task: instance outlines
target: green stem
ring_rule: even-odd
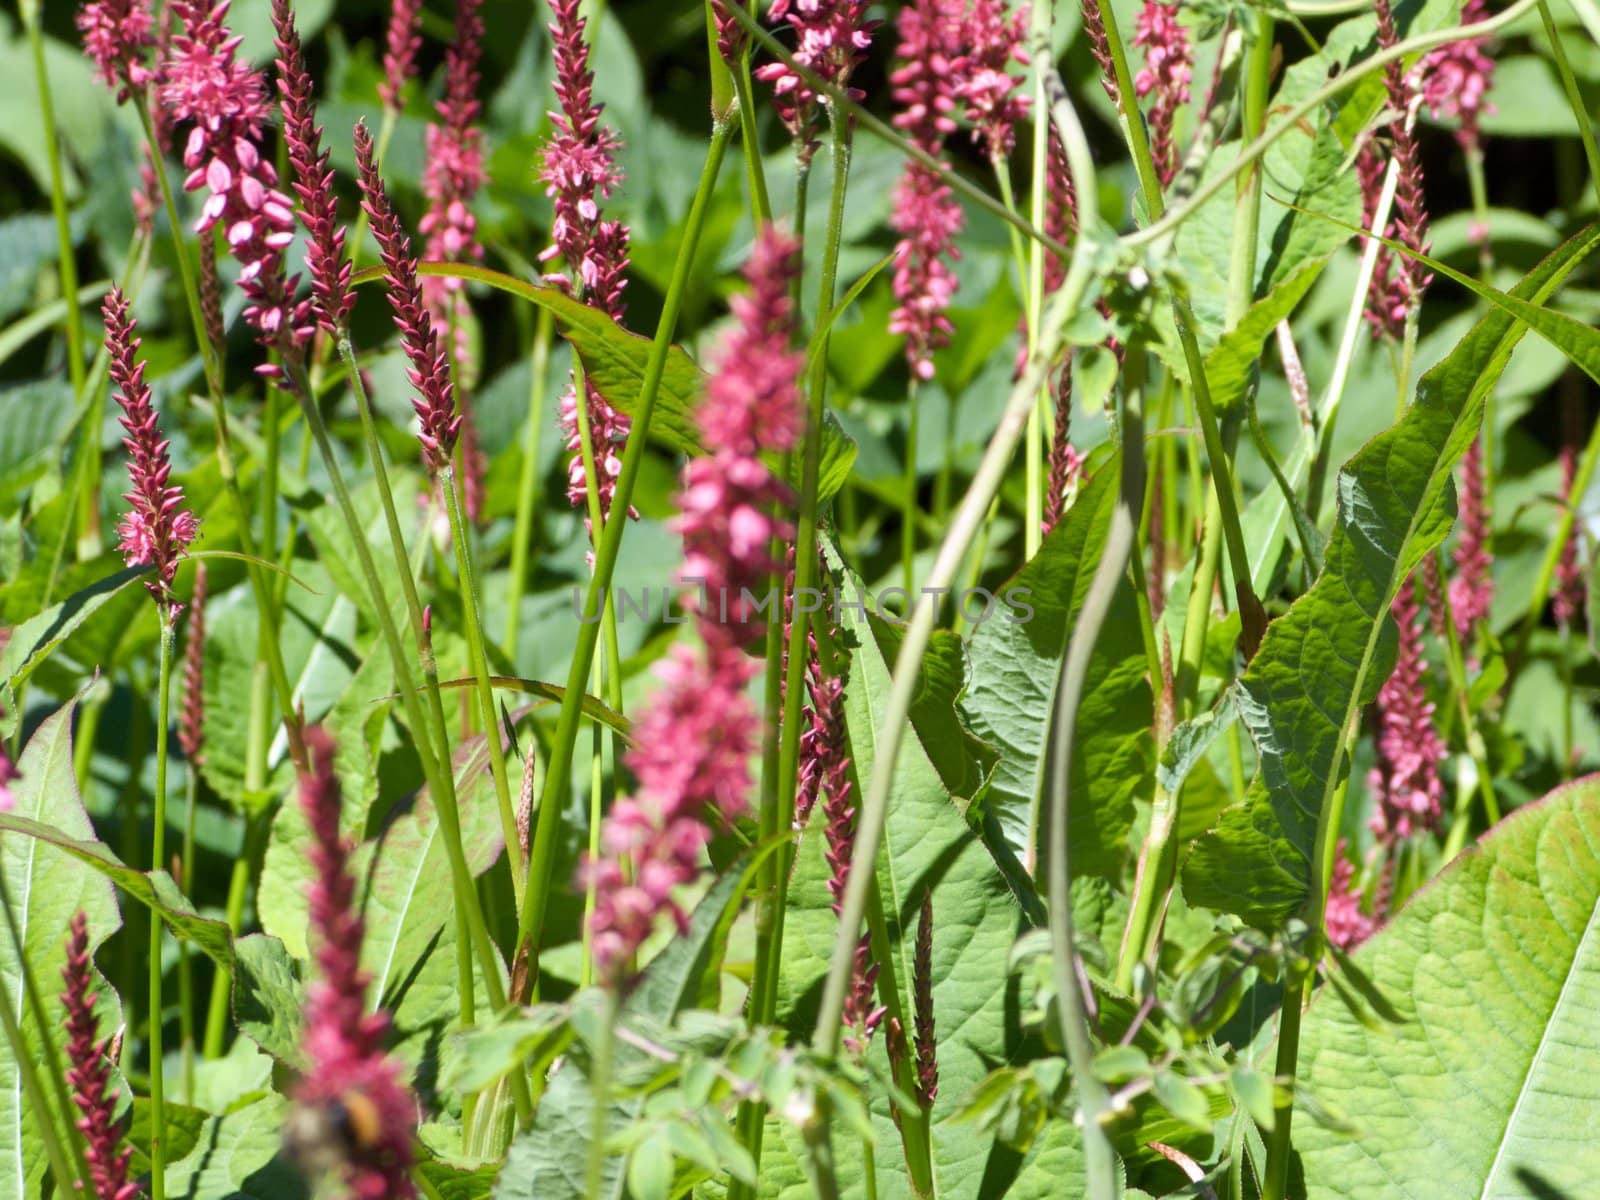
[[[918,440],[920,432],[920,418],[919,387],[914,378],[908,387],[907,402],[908,411],[905,456],[902,482],[904,490],[902,503],[901,548],[903,583],[909,597],[914,587],[917,519],[919,515],[918,494]],[[818,375],[825,374],[825,364],[819,361]]]
[[[1062,288],[1052,296],[1041,321],[1036,348],[1011,391],[970,486],[954,514],[910,618],[896,659],[872,770],[859,810],[853,861],[874,864],[880,850],[899,751],[918,684],[919,666],[932,637],[937,608],[930,596],[954,581],[999,489],[1060,340],[1068,316],[1076,312],[1089,278],[1088,257],[1074,250]],[[857,940],[875,873],[871,870],[853,870],[847,882],[812,1043],[817,1053],[830,1057],[836,1053]],[[1095,195],[1094,169],[1085,135],[1071,105],[1063,95],[1052,98],[1052,117],[1062,136],[1077,195]],[[1095,234],[1096,214],[1085,205],[1078,249],[1091,244]],[[1049,46],[1036,46],[1031,52],[1049,54]]]
[[[382,636],[393,662],[398,690],[413,733],[413,744],[432,795],[451,870],[456,907],[466,915],[471,950],[477,953],[491,1005],[497,1010],[506,1002],[497,957],[488,937],[473,878],[464,852],[457,801],[448,756],[440,763],[407,656],[383,586],[319,408],[309,392],[303,373],[297,370],[294,389],[333,487],[336,503],[351,538]]]
[[[515,813],[512,803],[504,751],[483,635],[476,579],[467,538],[467,526],[453,466],[447,466],[440,474],[440,484],[448,510],[459,578],[468,651],[476,681],[481,721],[487,745],[507,854],[510,863],[514,890],[520,895],[525,883],[525,865],[522,860]]]
[[[590,1134],[585,1165],[585,1186],[582,1194],[587,1197],[600,1197],[607,1147],[607,1131],[610,1103],[611,1070],[615,1039],[614,1026],[620,1015],[620,1000],[614,989],[607,987],[605,1004],[596,1044],[593,1049],[589,1079],[592,1101]]]
[[[1046,229],[1046,212],[1050,126],[1046,92],[1046,75],[1055,69],[1053,56],[1034,59],[1032,75],[1033,99],[1033,124],[1030,199],[1030,219],[1035,228]],[[1047,389],[1043,388],[1029,417],[1025,443],[1025,470],[1026,492],[1024,538],[1025,557],[1031,560],[1039,551],[1043,534],[1045,419],[1041,412]],[[1029,244],[1024,296],[1027,330],[1027,348],[1030,355],[1036,347],[1038,324],[1044,300],[1044,245],[1033,239]],[[1052,4],[1034,4],[1030,11],[1030,41],[1035,45],[1051,45]],[[1010,208],[1009,180],[1002,177],[1002,194]],[[1094,204],[1093,196],[1080,199],[1081,204]]]
[[[567,684],[555,730],[533,838],[529,876],[519,913],[519,955],[528,954],[527,987],[537,984],[539,941],[554,875],[553,862],[565,794],[568,790],[583,695],[599,633],[599,614],[614,571],[627,521],[621,518],[608,524],[600,542],[571,661]],[[718,174],[736,122],[726,120],[715,125],[707,158],[689,213],[647,362],[633,419],[633,432],[625,449],[612,503],[615,511],[626,513],[642,463],[666,362]]]
[[[731,67],[741,130],[741,145],[745,162],[753,220],[758,230],[772,221],[772,208],[761,155],[749,61],[749,52],[747,46],[738,64]]]
[[[808,416],[803,449],[795,553],[795,597],[787,633],[787,660],[772,806],[763,812],[762,834],[771,837],[793,826],[797,771],[811,612],[797,601],[815,590],[819,575],[818,550],[818,488],[821,436],[826,409],[828,333],[820,337],[808,394]],[[793,851],[787,846],[766,860],[761,869],[756,924],[757,947],[750,1002],[750,1020],[757,1025],[770,1023],[776,1014],[787,890]],[[851,154],[849,122],[830,107],[830,152],[832,176],[816,312],[824,315],[833,309]],[[764,1107],[753,1101],[740,1109],[742,1139],[759,1169],[764,1127]],[[768,671],[776,676],[781,659],[771,658]],[[750,1195],[740,1184],[733,1200]],[[914,450],[908,446],[908,459],[914,471]]]
[[[531,379],[528,416],[524,432],[523,457],[520,471],[509,574],[506,629],[503,642],[507,655],[515,662],[519,643],[521,600],[526,589],[538,496],[538,469],[543,430],[546,418],[548,360],[553,332],[553,319],[548,309],[540,308],[531,353]]]
[[[264,824],[262,817],[254,817],[247,820],[239,855],[233,862],[226,900],[225,917],[231,934],[237,938],[243,927],[245,906],[253,862]],[[213,1060],[223,1055],[231,985],[231,974],[219,968],[212,987],[202,1048],[203,1058]]]
[[[1084,694],[1090,660],[1134,548],[1144,497],[1144,465],[1142,387],[1124,387],[1121,420],[1121,493],[1097,568],[1066,647],[1054,705],[1048,768],[1049,806],[1048,903],[1053,972],[1062,1038],[1068,1052],[1081,1110],[1081,1128],[1089,1193],[1092,1200],[1113,1200],[1121,1194],[1118,1162],[1101,1119],[1109,1105],[1108,1093],[1091,1068],[1093,1052],[1077,968],[1072,916],[1068,828],[1071,799],[1071,762],[1079,707]],[[1136,345],[1129,350],[1128,362],[1142,352]]]
[[[179,1008],[183,1095],[186,1103],[193,1103],[195,1080],[195,1055],[196,1051],[193,966],[187,941],[181,939],[178,944],[179,954]],[[193,875],[198,778],[193,764],[189,762],[185,781],[185,810],[179,879],[181,892],[193,903]]]
[[[39,112],[51,185],[51,203],[58,241],[60,282],[66,305],[66,327],[68,370],[75,397],[81,397],[85,386],[84,339],[81,307],[78,302],[78,277],[71,235],[66,189],[52,95],[46,63],[38,0],[22,0],[20,7],[32,54],[36,77]],[[97,440],[99,430],[92,434]]]
[[[149,1011],[148,1015],[149,1045],[151,1195],[153,1200],[163,1200],[165,1185],[166,1138],[163,1051],[162,1047],[163,993],[162,950],[163,924],[159,915],[152,911],[150,919],[149,959]],[[173,615],[162,605],[159,655],[158,710],[156,734],[156,769],[153,805],[151,862],[153,871],[165,869],[166,795],[170,709],[170,685],[173,632]]]

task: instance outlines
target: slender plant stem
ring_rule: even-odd
[[[519,477],[508,585],[506,629],[502,642],[509,657],[515,661],[519,644],[521,600],[526,589],[539,493],[538,468],[546,414],[548,362],[553,332],[553,319],[548,308],[539,308],[530,359],[531,375],[528,415],[524,430],[523,457]]]
[[[162,959],[163,922],[153,909],[150,916],[149,961],[148,965],[149,999],[148,1028],[151,1123],[150,1146],[152,1200],[162,1200],[165,1191],[166,1121],[162,1032],[163,1012],[163,984]],[[174,617],[163,603],[160,615],[161,628],[159,649],[158,710],[156,733],[156,768],[153,804],[151,861],[153,870],[164,870],[166,819],[166,796],[170,711],[171,669]]]
[[[772,208],[761,154],[749,60],[749,54],[747,46],[738,63],[730,68],[734,85],[741,130],[741,146],[745,163],[754,223],[759,229],[772,221]]]
[[[1033,122],[1031,151],[1030,220],[1036,229],[1046,230],[1046,217],[1050,123],[1046,92],[1046,76],[1055,69],[1053,56],[1034,59],[1032,72]],[[1026,487],[1024,547],[1027,560],[1037,555],[1043,536],[1045,476],[1044,463],[1045,419],[1041,412],[1047,390],[1043,387],[1029,418],[1025,444],[1025,477]],[[1044,244],[1037,240],[1029,240],[1024,293],[1027,351],[1033,353],[1037,340],[1037,330],[1044,300]],[[1033,45],[1051,45],[1053,4],[1039,3],[1030,8],[1030,40]],[[997,175],[1003,180],[1002,194],[1010,208],[1009,183],[997,166]],[[1082,197],[1079,204],[1094,204],[1094,197]],[[1013,241],[1018,236],[1013,228]]]
[[[231,934],[237,938],[243,927],[245,906],[252,868],[264,826],[264,819],[258,816],[247,819],[239,855],[234,859],[226,898],[225,917]],[[232,975],[219,967],[211,991],[202,1050],[203,1057],[210,1061],[223,1055]]]
[[[1070,888],[1069,819],[1071,800],[1071,762],[1079,707],[1084,694],[1090,660],[1134,548],[1144,496],[1143,395],[1136,378],[1124,389],[1121,419],[1120,502],[1113,515],[1103,551],[1066,647],[1053,708],[1048,768],[1049,804],[1047,886],[1053,973],[1062,1038],[1070,1060],[1081,1111],[1081,1132],[1090,1200],[1115,1200],[1121,1193],[1117,1160],[1101,1118],[1109,1103],[1106,1091],[1091,1067],[1093,1052],[1077,967]],[[1128,362],[1143,351],[1137,345],[1129,348]]]
[[[525,880],[515,813],[513,808],[499,723],[483,634],[476,579],[468,541],[468,529],[453,466],[448,466],[440,473],[440,486],[448,510],[459,578],[468,651],[476,681],[480,713],[496,793],[506,850],[511,866],[514,887],[520,896]]]
[[[933,633],[937,608],[930,595],[953,582],[1001,484],[1026,425],[1027,416],[1059,344],[1067,318],[1076,311],[1086,288],[1090,267],[1082,248],[1092,243],[1098,221],[1092,207],[1081,213],[1081,230],[1062,288],[1051,297],[1042,317],[1037,345],[1013,388],[967,492],[955,512],[910,617],[895,664],[871,774],[859,810],[853,862],[875,864],[880,849],[898,757],[918,679],[918,670]],[[854,952],[875,871],[853,869],[847,881],[813,1041],[816,1052],[828,1056],[836,1054],[845,1000],[853,967]],[[1095,195],[1094,168],[1082,127],[1064,92],[1052,92],[1051,113],[1063,141],[1077,195]],[[1049,46],[1035,46],[1031,52],[1049,54]]]
[[[903,585],[909,596],[914,587],[916,539],[917,524],[920,511],[918,499],[918,442],[920,434],[920,387],[914,378],[907,390],[907,425],[902,484],[903,488],[901,523],[901,550]],[[825,373],[825,363],[818,361],[818,375]]]
[[[337,505],[351,537],[360,570],[366,584],[384,642],[392,658],[399,692],[413,731],[415,748],[429,786],[451,869],[457,907],[466,913],[471,949],[477,952],[491,1003],[498,1010],[505,1002],[496,955],[488,938],[472,875],[465,855],[453,779],[447,757],[441,764],[429,733],[411,668],[373,558],[324,422],[302,372],[294,389],[331,481]]]
[[[195,1058],[196,1050],[193,967],[187,940],[178,941],[179,959],[179,1010],[183,1093],[185,1103],[193,1103],[195,1079]],[[185,810],[179,880],[181,893],[192,901],[196,811],[198,795],[198,777],[194,763],[189,762],[185,780]]]
[[[65,324],[69,375],[75,396],[81,398],[85,385],[84,338],[81,308],[78,299],[78,277],[71,235],[66,189],[51,89],[45,56],[39,0],[21,0],[20,9],[30,46],[36,75],[38,108],[51,184],[51,204],[57,235],[59,258],[58,269],[63,297],[66,302]],[[97,428],[91,435],[98,446]]]
[[[799,599],[813,595],[819,578],[818,547],[818,488],[821,436],[826,410],[828,333],[824,332],[818,341],[809,388],[806,434],[801,454],[801,478],[795,546],[794,597],[788,625],[786,665],[775,659],[768,661],[768,672],[785,671],[774,793],[770,810],[763,813],[762,834],[769,837],[792,826],[798,773],[799,742],[812,612]],[[787,846],[766,860],[758,877],[757,947],[750,1003],[752,1024],[770,1023],[776,1012],[787,889],[794,850]],[[825,233],[816,311],[820,317],[833,309],[850,163],[850,122],[830,107],[830,155],[832,171],[828,222]],[[752,1102],[740,1109],[741,1134],[759,1170],[765,1110]],[[908,462],[914,471],[914,450],[908,446]],[[735,1200],[750,1193],[740,1184]]]
[[[601,537],[569,668],[569,675],[553,739],[533,837],[528,883],[519,912],[518,955],[527,954],[526,988],[537,984],[539,941],[554,875],[553,859],[565,796],[568,788],[585,686],[599,635],[599,615],[614,572],[627,520],[621,519],[609,523]],[[634,411],[633,430],[624,452],[613,500],[613,510],[626,513],[643,458],[662,378],[710,201],[736,121],[725,121],[715,124],[706,162],[688,215]]]
[[[619,1018],[621,1005],[615,988],[608,987],[596,1044],[593,1048],[589,1077],[589,1085],[592,1098],[590,1134],[585,1165],[585,1184],[583,1195],[587,1197],[600,1197],[607,1150],[607,1134],[613,1054],[615,1046],[614,1026]]]

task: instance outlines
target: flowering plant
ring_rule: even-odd
[[[1224,1197],[1247,1200],[1591,1195],[1600,1165],[1592,1071],[1600,862],[1594,579],[1599,161],[1584,99],[1600,82],[1590,0],[1239,3],[1216,0],[821,0],[632,2],[24,0],[0,36],[27,104],[0,132],[16,168],[0,205],[0,667],[0,1197],[539,1197]]]

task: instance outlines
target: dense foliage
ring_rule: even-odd
[[[1600,159],[1589,114],[1600,85],[1600,9],[1590,0],[791,0],[430,0],[17,0],[0,23],[0,883],[0,1197],[769,1197],[1584,1198],[1600,1173],[1600,752],[1593,604]]]

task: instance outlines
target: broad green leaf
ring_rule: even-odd
[[[249,934],[234,942],[233,1010],[239,1030],[275,1059],[292,1064],[298,1063],[304,992],[296,963],[290,956],[280,940],[267,934]]]
[[[989,1173],[1004,1179],[1018,1169],[1015,1157],[997,1146],[993,1132],[952,1119],[994,1064],[1008,1057],[1006,977],[1011,946],[1025,919],[1003,873],[981,840],[974,837],[914,728],[901,746],[877,874],[888,944],[875,943],[875,953],[888,952],[880,968],[879,989],[895,987],[908,1014],[915,928],[924,895],[931,893],[933,914],[932,995],[939,1050],[939,1090],[932,1113],[933,1181],[940,1197],[978,1197]],[[823,819],[814,812],[797,854],[785,923],[779,1010],[791,1027],[809,1028],[838,928],[829,893]],[[867,779],[872,774],[891,669],[874,638],[864,635],[851,657],[844,701],[855,779]],[[909,1186],[899,1139],[885,1102],[872,1109],[878,1145],[875,1159],[878,1177],[890,1195]],[[769,1120],[768,1137],[776,1158],[789,1154],[781,1193],[804,1194],[797,1135],[792,1126]],[[865,1184],[859,1139],[837,1137],[834,1147],[846,1193],[859,1196]],[[888,1072],[884,1035],[869,1043],[869,1064]]]
[[[1086,594],[1117,500],[1118,462],[1113,456],[1099,468],[1037,554],[998,594],[1011,604],[975,630],[970,644],[971,668],[962,708],[974,733],[1000,753],[987,803],[1015,854],[1022,858],[1030,841],[1031,814],[1043,767],[1046,729],[1069,631]],[[1131,585],[1123,580],[1090,664],[1072,767],[1074,796],[1069,839],[1075,873],[1116,873],[1124,858],[1136,797],[1148,794],[1153,762],[1153,708],[1147,666]]]
[[[1335,1132],[1301,1112],[1293,1125],[1309,1200],[1432,1200],[1436,1197],[1474,1197],[1483,1200],[1589,1196],[1600,1171],[1600,1099],[1593,1050],[1600,1041],[1600,779],[1591,776],[1516,812],[1450,865],[1352,957],[1399,1012],[1403,1023],[1370,1030],[1332,995],[1320,995],[1304,1022],[1297,1086],[1356,1128],[1354,1134]]]
[[[269,1093],[209,1120],[200,1130],[193,1150],[179,1161],[168,1164],[165,1175],[166,1195],[173,1200],[303,1200],[310,1194],[299,1171],[280,1155],[282,1128],[290,1107],[287,1101]]]
[[[494,1193],[497,1200],[623,1200],[624,1168],[621,1157],[607,1156],[600,1191],[592,1196],[585,1191],[585,1165],[592,1132],[593,1103],[587,1077],[571,1055],[551,1079],[531,1125],[513,1140]],[[622,1006],[618,1020],[625,1025],[632,1016],[666,1022],[701,999],[706,978],[717,971],[729,929],[759,858],[720,876],[695,908],[687,933],[670,941],[650,963]],[[613,1104],[609,1125],[615,1131],[637,1119],[643,1108],[643,1098],[633,1097]],[[620,1074],[643,1053],[620,1043],[616,1048],[614,1066]]]
[[[1262,357],[1262,347],[1277,325],[1287,318],[1320,275],[1328,259],[1323,256],[1305,262],[1296,272],[1248,310],[1236,326],[1225,333],[1206,359],[1205,372],[1214,408],[1219,412],[1228,412],[1242,401],[1249,388],[1256,365]]]
[[[453,893],[446,852],[431,799],[426,791],[419,794],[411,810],[396,817],[377,837],[362,844],[351,857],[350,869],[358,880],[366,928],[361,964],[372,973],[374,1001],[382,999],[407,976],[453,913]],[[274,820],[260,887],[263,929],[281,940],[293,958],[307,959],[308,887],[313,876],[307,855],[310,834],[298,804],[285,804]],[[464,845],[473,875],[481,874],[495,862],[503,847],[498,811],[489,774],[487,745],[480,735],[457,747],[453,769]]]
[[[0,738],[14,734],[19,717],[15,700],[15,688],[27,680],[49,654],[96,612],[148,572],[148,568],[128,568],[93,583],[35,616],[18,624],[4,650],[0,652]]]
[[[1341,470],[1337,483],[1338,515],[1322,573],[1310,591],[1269,627],[1261,649],[1237,686],[1240,713],[1257,746],[1261,768],[1243,800],[1223,811],[1217,827],[1197,842],[1184,869],[1185,892],[1191,902],[1239,914],[1252,923],[1271,929],[1302,904],[1310,881],[1309,860],[1319,819],[1340,779],[1343,742],[1379,685],[1380,642],[1394,637],[1388,609],[1402,582],[1448,532],[1456,514],[1451,472],[1476,435],[1483,403],[1527,327],[1499,307],[1482,318],[1455,350],[1420,380],[1415,400],[1397,425],[1368,444]],[[1512,292],[1517,298],[1540,304],[1600,241],[1600,225],[1580,232],[1533,270]]]
[[[79,911],[87,913],[90,945],[97,948],[122,923],[111,883],[79,859],[41,838],[0,830],[0,873],[18,924],[23,954],[52,1019],[58,1012],[69,920]],[[10,784],[14,805],[11,816],[56,828],[64,838],[92,840],[94,833],[80,799],[72,764],[72,719],[74,704],[69,703],[41,723],[18,759],[19,777]],[[8,1200],[33,1200],[42,1195],[45,1160],[36,1111],[27,1103],[9,1041],[0,1035],[0,1196]],[[24,998],[24,978],[11,937],[0,934],[0,1002],[8,1005],[36,1064],[44,1062],[42,1035]],[[110,987],[99,987],[106,1000],[101,1030],[108,1035],[120,1026],[119,1005]],[[57,1028],[47,1034],[60,1045]]]
[[[224,922],[200,916],[166,871],[142,872],[126,865],[102,842],[68,835],[59,824],[32,819],[13,812],[0,812],[0,835],[37,840],[88,866],[114,884],[119,891],[159,914],[175,936],[193,943],[221,967],[228,967],[232,961],[232,942],[228,927]]]

